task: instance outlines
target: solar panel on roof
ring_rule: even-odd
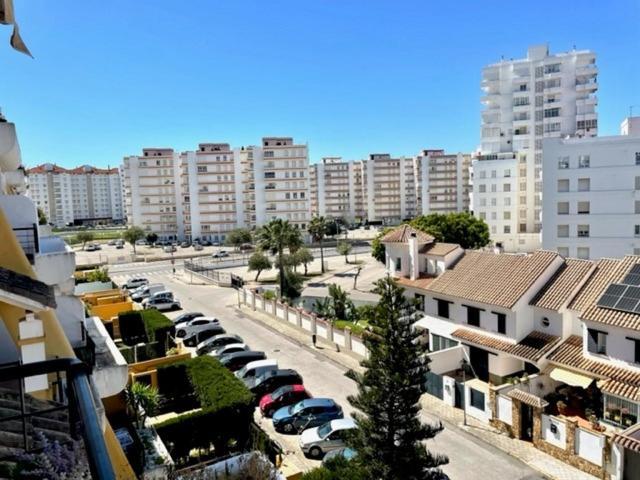
[[[625,292],[624,291],[624,296],[627,297],[631,298],[640,299],[640,287],[636,286],[629,286]]]
[[[634,309],[634,313],[640,313],[640,302]]]
[[[633,312],[639,301],[640,300],[622,296],[618,301],[613,308],[618,310],[627,311]]]
[[[602,295],[598,301],[597,306],[601,307],[610,308],[614,308],[620,297],[618,296]]]
[[[627,286],[626,285],[616,284],[615,283],[609,285],[603,294],[604,295],[606,295],[619,296],[623,294],[627,288]]]
[[[622,282],[624,284],[631,285],[640,286],[640,264],[634,264]]]

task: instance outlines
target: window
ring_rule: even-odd
[[[567,247],[557,247],[557,253],[563,257],[568,257],[569,255],[569,248]]]
[[[503,228],[503,233],[506,234],[510,234],[511,232],[511,227],[509,225],[505,225]]]
[[[560,238],[565,238],[569,237],[569,225],[558,225],[557,228],[557,236]]]
[[[467,309],[467,324],[478,327],[480,327],[480,315],[481,309],[474,307],[464,305]]]
[[[635,201],[634,209],[634,213],[639,214],[640,214],[640,201],[635,200],[637,201]]]
[[[581,168],[589,168],[590,166],[590,156],[588,155],[580,155],[578,158],[578,167]]]
[[[634,351],[634,363],[639,364],[640,364],[640,339],[633,338],[629,337],[626,337],[626,339],[632,342]]]
[[[438,335],[432,333],[432,340],[430,346],[430,351],[434,352],[457,346],[458,342],[454,340]]]
[[[497,188],[496,184],[492,184],[491,187],[491,192],[497,192]]]
[[[424,295],[415,293],[417,294],[414,294],[414,298],[416,301],[417,307],[420,311],[424,311],[425,303],[425,299]]]
[[[485,397],[484,393],[474,389],[470,387],[470,405],[475,408],[484,411],[485,409]]]
[[[569,167],[569,157],[560,157],[558,161],[558,169],[568,169]]]
[[[482,184],[480,184],[479,187],[479,192],[481,193],[485,193],[486,191],[486,185]]]
[[[635,188],[636,190],[640,190],[640,176],[636,176],[635,179]]]
[[[504,177],[509,178],[511,176],[510,173],[510,169],[505,169],[504,172]]]
[[[395,260],[395,271],[397,272],[401,271],[402,267],[402,264],[401,257],[397,257]]]
[[[569,179],[559,179],[558,182],[558,192],[569,192],[570,186]]]
[[[588,201],[580,201],[578,202],[578,206],[577,213],[580,214],[589,214],[590,212],[590,202]]]
[[[590,249],[587,247],[578,247],[577,250],[577,257],[580,259],[588,260],[590,255]]]
[[[585,238],[590,236],[590,226],[588,225],[578,225],[577,228],[577,236],[580,237]]]
[[[439,317],[448,318],[449,318],[449,304],[450,302],[443,300],[439,299],[435,299],[437,303],[437,313]]]
[[[635,163],[636,165],[640,165],[640,152],[635,152]]]
[[[548,109],[544,110],[544,118],[548,118],[559,117],[560,115],[560,108],[550,108],[552,109]]]
[[[207,166],[205,165],[201,166],[197,166],[197,172],[200,173],[206,173],[207,171]]]
[[[604,420],[606,421],[626,428],[637,423],[638,419],[638,404],[612,395],[604,394],[603,396],[604,410]]]
[[[634,225],[634,234],[636,237],[640,236],[640,225]]]
[[[557,64],[553,64],[544,66],[544,73],[547,74],[560,72],[560,68],[561,64],[559,63],[555,63]]]
[[[510,192],[511,190],[511,185],[509,183],[505,183],[503,186],[503,191],[506,192]]]
[[[497,319],[497,325],[498,333],[505,334],[506,334],[506,314],[497,312],[492,312],[496,315]]]
[[[579,178],[578,181],[578,191],[590,191],[590,178]]]
[[[589,353],[601,354],[606,355],[606,351],[607,333],[593,329],[587,329],[588,336],[587,341],[587,345]]]
[[[557,205],[557,213],[560,215],[564,215],[569,214],[569,202],[558,202]]]
[[[481,179],[485,179],[486,177],[486,171],[483,170],[479,172],[479,178]]]
[[[510,220],[511,218],[511,212],[509,211],[504,211],[503,214],[503,219],[506,220]]]
[[[264,178],[267,179],[272,179],[276,177],[275,172],[264,172]]]

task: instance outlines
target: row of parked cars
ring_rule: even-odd
[[[344,417],[343,410],[332,398],[314,398],[304,385],[302,376],[294,369],[280,368],[276,360],[268,359],[263,351],[254,351],[240,336],[225,332],[218,319],[206,316],[199,312],[189,312],[181,315],[175,319],[175,336],[184,339],[186,345],[193,345],[194,340],[199,340],[195,350],[196,356],[209,355],[216,358],[240,379],[254,395],[256,405],[264,417],[271,418],[276,431],[286,434],[300,434],[299,443],[302,450],[309,457],[319,459],[327,454],[348,456],[349,452],[344,446],[344,433],[355,426],[354,420]]]
[[[164,284],[159,283],[155,284],[150,284],[146,278],[140,277],[135,277],[127,281],[122,287],[128,291],[132,300],[142,305],[146,309],[155,309],[162,311],[181,309],[181,302],[175,297],[173,293],[165,288]]]

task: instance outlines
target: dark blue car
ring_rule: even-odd
[[[309,398],[301,401],[293,405],[282,408],[276,411],[273,416],[273,424],[276,431],[287,433],[298,433],[308,428],[316,427],[332,420],[343,418],[342,408],[331,399],[325,398]]]

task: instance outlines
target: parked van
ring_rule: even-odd
[[[142,301],[143,308],[148,309],[152,308],[157,310],[162,311],[177,309],[181,308],[180,301],[174,297],[173,293],[165,290],[151,294],[150,296]]]
[[[265,360],[261,360],[253,361],[248,363],[241,369],[235,372],[236,377],[242,380],[248,378],[256,377],[262,374],[267,371],[278,370],[278,365],[276,360],[267,359]]]
[[[159,283],[157,284],[151,284],[140,287],[134,291],[131,295],[131,299],[136,302],[140,302],[155,293],[160,292],[165,290],[165,286]]]

